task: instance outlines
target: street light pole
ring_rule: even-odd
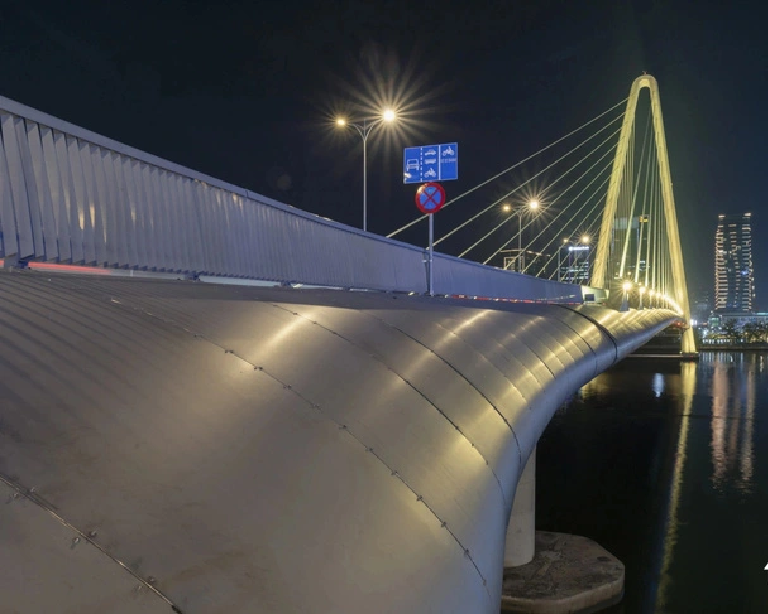
[[[367,144],[368,136],[370,133],[370,129],[365,132],[365,128],[361,133],[363,144],[363,231],[367,233]],[[365,126],[365,121],[363,125]]]
[[[355,129],[361,137],[363,142],[363,231],[367,233],[367,141],[370,134],[374,128],[382,123],[392,123],[395,119],[395,111],[388,109],[382,112],[381,117],[370,122],[365,119],[361,125],[348,122],[343,118],[336,118],[336,125],[340,127],[344,127],[348,126]]]
[[[523,219],[522,215],[525,208],[520,206],[517,210],[517,214],[519,222],[518,243],[518,254],[516,267],[518,272],[523,273],[525,268],[523,251],[522,246],[522,241]],[[531,200],[528,204],[528,209],[534,211],[539,208],[539,202],[536,200]],[[505,213],[511,213],[513,209],[512,205],[508,203],[504,203],[501,210]]]
[[[524,271],[524,258],[522,250],[522,240],[521,242],[522,234],[522,209],[518,209],[519,228],[518,239],[518,272],[523,273]]]

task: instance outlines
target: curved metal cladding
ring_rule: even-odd
[[[0,356],[3,366],[0,414],[0,590],[6,610],[24,612],[274,612],[461,612],[498,612],[504,540],[516,484],[524,463],[557,406],[580,386],[615,361],[619,355],[642,343],[670,320],[669,314],[638,312],[622,315],[595,308],[575,310],[560,306],[441,300],[380,294],[233,287],[187,282],[165,282],[0,273]]]

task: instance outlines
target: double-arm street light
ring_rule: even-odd
[[[518,272],[524,272],[524,258],[522,248],[522,221],[523,211],[527,210],[536,212],[539,208],[539,201],[534,199],[530,200],[527,207],[522,206],[517,208],[517,214],[519,222],[518,243]],[[506,203],[502,205],[502,211],[505,213],[512,213],[512,204]]]
[[[336,125],[340,128],[344,128],[349,127],[355,129],[362,138],[363,142],[363,230],[367,232],[367,140],[372,130],[376,127],[384,123],[389,124],[394,123],[396,116],[395,110],[390,109],[386,109],[381,112],[381,116],[371,121],[365,119],[361,124],[351,123],[346,118],[340,117],[336,119]]]

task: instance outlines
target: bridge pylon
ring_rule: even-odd
[[[596,287],[606,288],[610,280],[606,279],[608,270],[610,244],[622,181],[630,153],[630,142],[633,132],[637,105],[641,89],[649,88],[658,175],[662,198],[671,277],[670,291],[686,322],[690,322],[690,311],[682,251],[680,241],[668,155],[658,85],[654,77],[644,73],[633,82],[628,99],[607,193],[606,203],[603,214],[591,284]],[[686,354],[696,352],[693,330],[689,326],[683,334],[681,351]]]

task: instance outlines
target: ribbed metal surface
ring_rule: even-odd
[[[516,482],[527,457],[560,402],[616,359],[615,338],[623,355],[661,329],[673,316],[657,312],[617,314],[594,308],[585,316],[560,306],[467,302],[363,293],[232,287],[196,283],[5,273],[0,274],[0,399],[0,468],[3,502],[0,506],[0,555],[2,607],[10,612],[149,612],[160,611],[249,613],[336,612],[498,612],[504,539]]]
[[[359,231],[233,186],[126,146],[0,96],[0,257],[17,257],[69,263],[334,286],[424,293],[427,289],[427,269],[424,249]],[[435,253],[435,294],[581,302],[581,287],[516,274]]]

